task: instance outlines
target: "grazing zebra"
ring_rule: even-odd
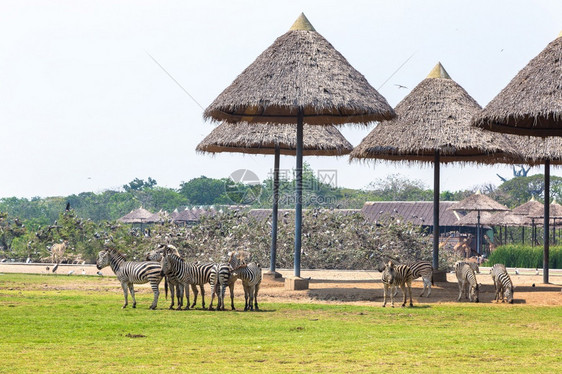
[[[494,264],[490,270],[490,272],[495,288],[495,299],[498,303],[500,301],[504,302],[506,298],[508,303],[513,303],[514,286],[513,285],[504,264]]]
[[[254,309],[259,310],[257,298],[262,279],[262,273],[259,264],[251,262],[247,265],[239,252],[229,252],[229,263],[231,270],[232,278],[237,278],[241,279],[243,285],[245,298],[245,306],[244,311],[253,311]]]
[[[457,269],[460,269],[464,264],[468,264],[472,269],[474,272],[479,274],[480,273],[479,266],[476,262],[468,261],[457,261],[454,265],[455,272],[457,272]]]
[[[459,290],[459,295],[457,301],[460,301],[464,292],[466,297],[471,301],[479,302],[479,286],[477,282],[475,273],[473,269],[469,264],[470,263],[466,263],[461,265],[455,266],[456,275],[458,280]]]
[[[210,276],[211,294],[211,302],[209,306],[209,310],[213,310],[213,303],[215,295],[216,293],[217,297],[217,310],[225,310],[224,301],[225,291],[227,286],[229,286],[229,281],[231,277],[231,273],[229,264],[225,263],[216,263],[212,265]],[[231,288],[231,299],[233,298]]]
[[[426,261],[419,261],[409,265],[412,275],[412,279],[414,280],[421,277],[423,281],[423,289],[420,296],[422,298],[427,288],[427,297],[429,297],[431,293],[431,286],[434,285],[433,276],[433,268],[431,263]],[[395,286],[393,286],[394,292],[395,297],[399,289]]]
[[[405,265],[394,265],[390,260],[385,266],[381,277],[384,287],[384,298],[383,307],[387,306],[386,305],[387,296],[390,292],[391,306],[394,307],[394,296],[391,291],[391,286],[398,286],[401,288],[403,295],[403,302],[402,307],[406,306],[406,301],[407,297],[405,288],[408,287],[408,289],[410,300],[410,306],[413,306],[411,291],[412,273],[409,266]]]
[[[165,249],[161,260],[162,274],[174,277],[185,286],[187,302],[186,309],[193,308],[196,304],[198,292],[197,289],[197,285],[200,286],[203,309],[205,307],[204,294],[204,284],[210,282],[210,275],[212,264],[207,264],[189,263],[185,261],[170,249]],[[189,303],[189,285],[194,292],[194,302],[190,307]]]
[[[150,309],[156,309],[159,293],[159,284],[162,280],[161,271],[161,267],[159,263],[150,261],[140,262],[134,262],[126,261],[125,257],[117,251],[112,248],[100,251],[98,257],[96,265],[99,270],[109,265],[121,283],[124,295],[124,304],[122,308],[125,308],[128,304],[128,297],[127,288],[130,292],[133,300],[133,308],[136,308],[136,302],[134,289],[133,285],[150,282],[154,294],[154,298]]]
[[[183,305],[184,291],[184,286],[175,276],[171,275],[165,275],[164,281],[165,295],[167,300],[168,290],[168,286],[169,284],[171,299],[171,303],[168,309],[174,309],[175,301],[176,298],[178,306],[176,310],[181,310]],[[152,261],[161,262],[163,250],[167,247],[161,244],[158,248],[147,253],[146,258],[147,261]],[[166,246],[174,251],[179,257],[179,253],[175,247],[171,245]]]

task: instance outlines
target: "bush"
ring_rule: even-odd
[[[487,266],[491,266],[497,263],[501,263],[508,267],[531,268],[543,268],[543,247],[539,246],[533,247],[521,245],[506,245],[498,247],[494,252],[492,252],[488,260],[485,264]],[[551,247],[549,251],[549,268],[562,268],[562,247],[558,246],[554,247]]]

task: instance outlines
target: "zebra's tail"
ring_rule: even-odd
[[[164,286],[165,290],[165,298],[167,301],[168,291],[168,286],[167,277],[165,277],[165,282]]]

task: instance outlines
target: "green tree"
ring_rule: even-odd
[[[431,201],[433,198],[433,191],[429,189],[419,180],[411,180],[398,174],[392,174],[383,179],[381,178],[371,183],[369,186],[373,193],[381,197],[381,200],[388,201]]]
[[[200,205],[227,204],[231,203],[227,196],[225,194],[225,186],[229,181],[226,179],[214,179],[201,176],[201,177],[192,179],[187,182],[183,182],[180,186],[179,193],[188,200],[189,204]]]

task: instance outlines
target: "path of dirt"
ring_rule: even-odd
[[[283,279],[278,280],[264,279],[258,296],[262,302],[341,303],[376,306],[382,304],[383,290],[379,271],[302,270],[300,275],[306,278],[311,277],[309,290],[297,291],[286,290]],[[537,275],[534,269],[518,269],[519,275],[515,274],[515,269],[507,269],[515,286],[515,305],[562,306],[562,270],[550,270],[550,284],[542,284],[542,271]],[[437,283],[432,287],[432,295],[428,298],[419,296],[424,286],[420,279],[412,283],[414,304],[455,303],[458,296],[458,288],[455,274],[448,273],[447,282]],[[52,274],[52,264],[22,264],[0,263],[0,273],[27,273]],[[75,289],[94,289],[99,287],[121,293],[121,287],[114,278],[110,267],[102,270],[104,282],[92,284],[94,282],[76,282]],[[487,268],[482,267],[480,272],[477,276],[478,282],[482,284],[479,300],[483,303],[494,303],[494,288]],[[60,275],[67,275],[72,272],[70,276],[95,275],[98,271],[94,265],[60,265],[56,273]],[[236,286],[235,295],[237,306],[243,296],[242,286]],[[142,293],[151,293],[147,284],[134,287]],[[284,276],[292,276],[292,270],[278,270]],[[401,293],[399,292],[397,304],[400,305]],[[47,283],[41,287],[50,288]],[[161,302],[167,303],[162,297]],[[207,295],[211,291],[207,288]]]

